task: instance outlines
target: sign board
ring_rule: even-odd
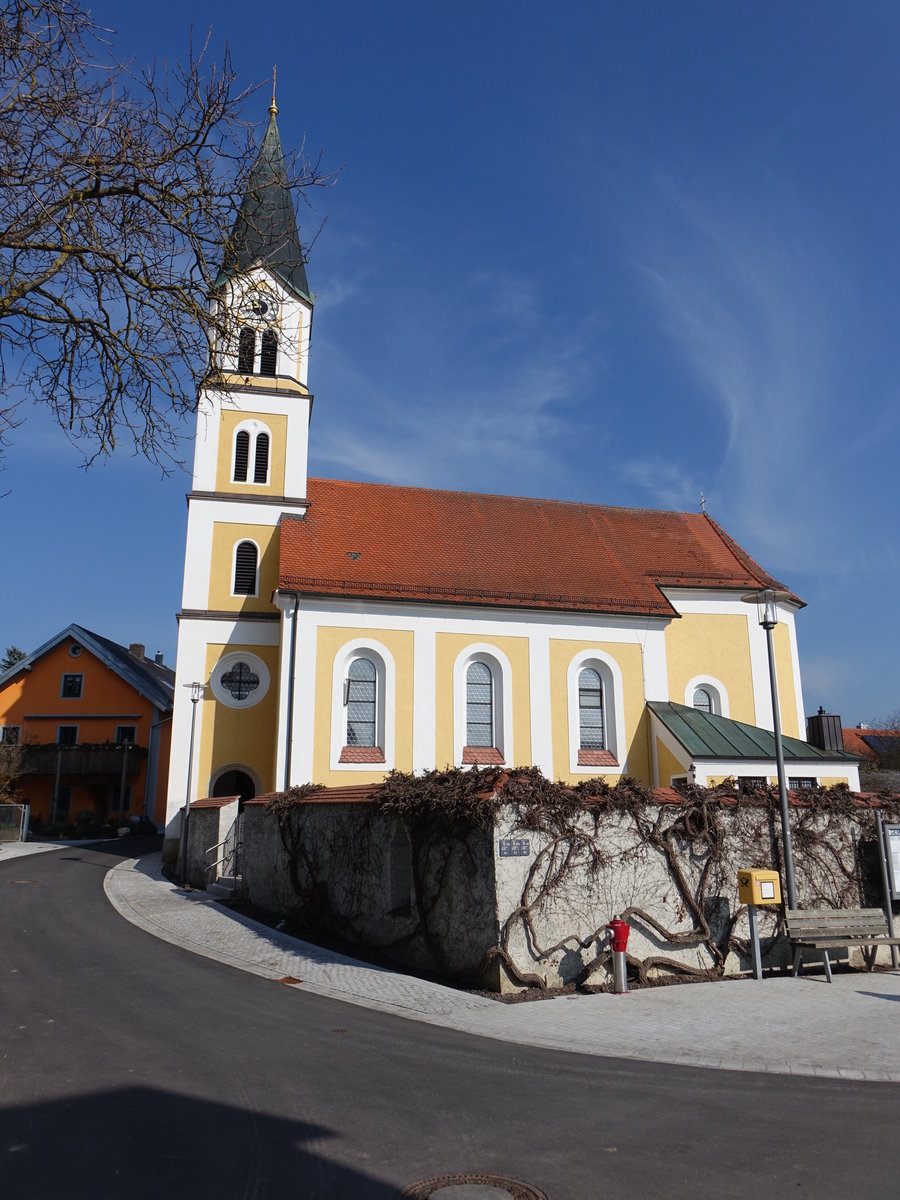
[[[508,838],[499,840],[499,857],[526,856],[530,855],[530,843],[528,839],[522,839]]]
[[[896,900],[900,898],[900,825],[884,825],[885,843],[885,850],[888,864],[889,882],[891,897]]]

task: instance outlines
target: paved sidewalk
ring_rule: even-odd
[[[830,986],[819,973],[797,979],[738,980],[638,990],[626,996],[580,995],[509,1005],[356,961],[287,936],[230,911],[204,893],[186,892],[162,877],[158,854],[120,864],[104,877],[108,899],[122,916],[157,937],[207,957],[271,979],[294,979],[290,986],[475,1035],[572,1052],[701,1067],[866,1080],[900,1082],[900,972],[837,974]]]

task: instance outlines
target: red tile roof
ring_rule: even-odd
[[[885,738],[896,738],[900,747],[900,731],[894,729],[854,728],[842,728],[842,737],[844,750],[852,754],[871,760],[877,759],[878,755],[865,739],[870,738],[880,739]]]
[[[674,610],[660,591],[660,585],[728,589],[782,588],[707,515],[626,508],[344,481],[309,480],[310,508],[304,518],[283,517],[280,544],[279,588],[306,594],[383,598],[482,605],[619,613],[671,615]]]

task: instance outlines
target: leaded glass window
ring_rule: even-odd
[[[493,680],[490,668],[484,662],[476,661],[469,665],[466,675],[466,745],[472,747],[490,747],[494,746],[493,721]]]
[[[699,711],[707,713],[713,713],[713,703],[711,694],[706,688],[696,688],[693,694],[692,706]]]
[[[248,698],[259,686],[259,677],[246,662],[239,661],[221,676],[221,686],[228,691],[235,700],[242,701]]]
[[[605,739],[602,680],[598,671],[590,667],[585,667],[580,671],[578,681],[579,727],[579,748],[587,750],[605,750]]]
[[[357,658],[352,661],[349,667],[346,685],[347,720],[347,746],[375,747],[376,743],[376,703],[377,675],[375,666],[368,658]]]

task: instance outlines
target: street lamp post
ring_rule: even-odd
[[[188,834],[190,813],[194,747],[197,706],[201,698],[206,685],[195,681],[189,685],[191,692],[192,709],[189,748],[189,754],[186,795],[182,835],[182,856],[181,885],[185,886],[187,874],[188,850]]]
[[[791,593],[768,588],[742,596],[742,601],[757,605],[760,626],[766,631],[768,662],[772,707],[780,806],[787,903],[789,909],[797,909],[797,897],[790,826],[788,794],[785,772],[780,712],[774,652],[773,630],[778,622],[777,602],[791,598]]]

